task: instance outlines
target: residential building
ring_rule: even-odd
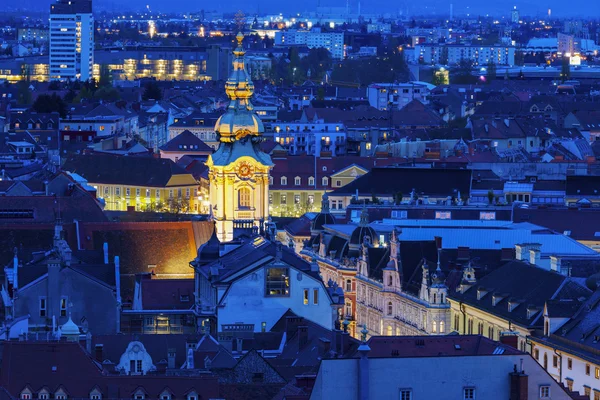
[[[77,80],[86,81],[93,77],[94,54],[94,19],[92,13],[92,0],[58,0],[51,5],[50,10],[49,70],[51,80]]]
[[[423,43],[415,46],[415,56],[422,60],[426,64],[436,64],[455,65],[459,64],[461,60],[468,60],[472,62],[476,65],[484,66],[490,63],[512,66],[514,65],[515,47],[500,44],[489,46],[484,46],[473,44],[445,44]]]
[[[2,293],[7,326],[24,317],[28,319],[28,330],[45,333],[55,329],[56,324],[62,325],[73,319],[87,331],[97,334],[115,333],[119,331],[120,288],[116,284],[119,273],[119,260],[116,256],[114,265],[105,258],[105,264],[96,265],[83,262],[73,252],[65,240],[62,226],[56,224],[52,248],[41,255],[19,254],[16,246],[12,265],[4,268],[5,274]]]
[[[196,286],[195,293],[195,309],[198,316],[204,319],[203,325],[209,324],[211,332],[225,333],[231,325],[241,325],[251,332],[265,332],[271,330],[280,318],[289,310],[297,315],[310,320],[327,329],[333,330],[336,320],[339,325],[339,312],[344,300],[342,289],[336,285],[325,286],[322,280],[316,263],[307,263],[292,250],[277,242],[272,242],[260,236],[254,236],[237,243],[220,243],[216,228],[210,240],[198,249],[198,256],[191,264],[195,271]],[[269,227],[268,236],[274,237],[273,228]],[[250,224],[246,229],[246,233],[253,230]],[[237,234],[242,234],[244,229],[240,229]]]
[[[571,399],[570,395],[528,355],[506,345],[477,336],[444,336],[435,338],[425,337],[405,337],[399,338],[373,337],[359,347],[353,359],[326,359],[322,361],[311,396],[315,400],[337,397],[364,400],[378,398],[396,398],[407,400],[423,398],[484,399],[496,400],[505,399],[517,400],[538,399]],[[430,378],[432,368],[445,372],[443,380]]]
[[[210,147],[195,135],[188,130],[187,129],[164,145],[160,147],[161,158],[167,158],[176,163],[184,156],[201,157],[206,157],[213,153],[213,149]]]
[[[419,100],[424,104],[428,104],[430,91],[433,87],[429,84],[418,82],[410,82],[406,83],[378,83],[369,85],[367,89],[367,97],[371,106],[383,111],[388,110],[390,106],[400,109],[413,100]]]
[[[462,281],[455,290],[447,293],[452,312],[452,331],[462,334],[479,334],[498,341],[503,332],[511,332],[515,337],[515,346],[521,350],[530,352],[529,336],[537,329],[542,328],[544,323],[544,304],[548,301],[576,301],[590,297],[591,291],[576,280],[556,270],[545,270],[535,264],[540,250],[530,249],[530,262],[525,262],[522,258],[523,251],[528,246],[517,246],[517,261],[512,261],[479,278],[476,273],[468,268],[464,268]]]
[[[596,322],[598,320],[600,292],[596,289],[591,297],[583,301],[576,299],[570,301],[552,300],[547,301],[543,310],[543,318],[544,328],[530,337],[533,358],[559,383],[587,398],[594,399],[600,398],[600,362],[598,357],[600,333]]]
[[[215,125],[221,114],[196,114],[194,113],[184,118],[175,118],[172,124],[168,126],[168,137],[170,141],[186,130],[192,133],[209,146],[215,150],[216,150],[219,144],[215,130]]]
[[[219,148],[208,159],[210,189],[209,194],[219,237],[223,241],[232,240],[235,227],[239,224],[251,224],[257,227],[269,217],[269,175],[273,165],[270,156],[261,150],[260,145],[264,131],[263,123],[254,112],[250,100],[254,91],[254,85],[245,67],[244,60],[245,52],[242,47],[243,36],[240,32],[237,37],[238,46],[234,51],[235,58],[233,62],[234,70],[225,85],[226,92],[231,100],[226,112],[218,120],[214,129],[220,142]]]
[[[310,30],[297,30],[277,31],[275,34],[275,44],[281,46],[287,46],[304,45],[310,48],[326,48],[331,54],[333,59],[339,60],[343,59],[345,55],[344,40],[344,32],[323,32],[318,28],[314,28]]]
[[[87,180],[87,184],[95,188],[97,192],[97,196],[103,200],[106,210],[126,211],[131,207],[138,211],[156,211],[164,209],[179,213],[197,213],[199,209],[199,201],[196,195],[198,188],[198,183],[193,176],[170,160],[142,156],[138,157],[103,154],[74,155],[68,158],[63,166],[63,170],[80,175]]]
[[[334,190],[329,194],[330,202],[336,202],[337,207],[332,207],[332,212],[336,215],[345,214],[345,210],[353,201],[358,203],[369,201],[385,202],[398,204],[404,201],[415,201],[420,204],[464,203],[465,199],[469,198],[471,183],[471,171],[458,169],[432,169],[380,167],[378,163],[378,167],[373,168],[366,174],[353,181],[342,186],[333,186]]]

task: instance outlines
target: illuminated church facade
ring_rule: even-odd
[[[244,58],[245,52],[242,46],[243,36],[240,32],[236,37],[238,44],[234,52],[233,71],[226,83],[225,88],[230,101],[227,111],[220,117],[215,126],[215,130],[220,143],[218,150],[208,158],[210,190],[210,201],[219,241],[224,242],[233,240],[235,228],[260,227],[269,217],[269,190],[270,170],[273,166],[270,156],[261,150],[260,144],[263,139],[264,127],[262,122],[255,113],[250,99],[254,91],[254,86],[250,76],[246,70]]]

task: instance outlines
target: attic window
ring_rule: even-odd
[[[571,231],[570,230],[566,230],[562,233],[566,236],[570,236],[571,235]]]
[[[188,295],[180,295],[180,302],[189,302],[190,300],[190,296]]]

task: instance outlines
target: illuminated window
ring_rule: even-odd
[[[496,213],[494,212],[480,212],[480,220],[495,220],[496,218]]]
[[[99,128],[100,131],[104,131],[105,130],[105,126],[103,125],[102,124]]]
[[[308,305],[309,303],[309,291],[308,289],[304,289],[303,292],[303,303],[304,305]]]
[[[249,188],[240,188],[238,192],[239,200],[238,198],[239,204],[239,208],[249,208],[251,203],[250,196],[251,196]]]
[[[441,220],[447,219],[451,219],[451,212],[449,211],[436,211],[435,215],[435,219],[443,219]]]
[[[267,268],[266,274],[265,291],[265,296],[289,296],[290,292],[289,291],[289,268]]]
[[[286,205],[287,203],[287,196],[286,194],[282,194],[281,197],[281,201],[279,202],[283,205]]]

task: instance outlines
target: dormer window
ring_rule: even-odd
[[[283,176],[282,176],[280,181],[282,186],[286,186],[287,184],[287,177]]]
[[[308,185],[310,186],[314,186],[315,182],[314,176],[313,178],[312,176],[308,178]]]
[[[300,186],[301,184],[301,178],[299,177],[295,177],[294,182],[294,183],[296,186]]]
[[[32,398],[32,394],[29,392],[22,392],[20,396],[20,399],[23,400],[31,400]]]
[[[196,400],[198,399],[197,394],[196,392],[191,392],[187,394],[187,399],[185,400]]]
[[[322,180],[322,185],[324,186],[328,186],[329,182],[329,181],[328,177],[323,177]]]

